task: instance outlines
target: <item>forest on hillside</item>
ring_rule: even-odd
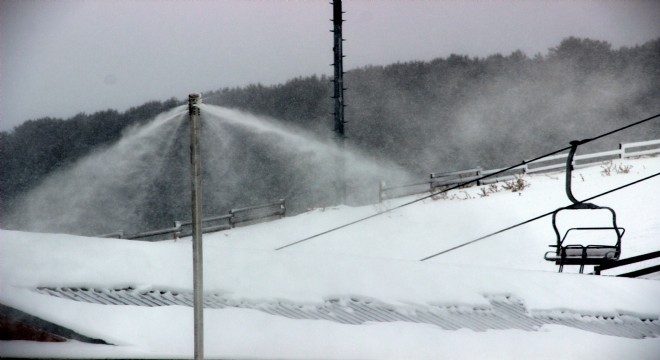
[[[660,38],[638,46],[613,49],[608,42],[570,37],[564,40],[545,55],[530,57],[519,51],[506,55],[496,54],[483,58],[455,55],[426,62],[421,61],[359,68],[346,73],[346,133],[352,144],[374,155],[392,160],[416,172],[426,173],[430,171],[480,165],[487,167],[506,165],[510,161],[560,147],[573,139],[585,138],[660,111]],[[332,88],[325,77],[306,77],[292,80],[282,85],[268,87],[256,85],[235,89],[224,89],[207,95],[206,101],[229,107],[235,107],[293,122],[322,134],[332,129]],[[660,136],[660,125],[656,122],[646,127],[632,130],[609,143],[604,142],[600,145],[606,149],[621,141],[645,139]]]
[[[346,120],[347,144],[374,160],[395,164],[413,176],[478,166],[489,168],[505,166],[567,145],[570,140],[588,138],[660,112],[660,38],[638,46],[615,49],[605,41],[570,37],[543,55],[528,56],[519,51],[506,55],[496,54],[483,58],[455,55],[431,60],[362,67],[348,71],[345,76]],[[117,142],[127,131],[184,102],[171,99],[164,102],[154,101],[121,113],[113,110],[77,115],[70,119],[45,118],[27,121],[9,132],[0,132],[0,193],[3,228],[11,228],[93,234],[118,230],[120,223],[99,224],[86,228],[74,223],[58,227],[56,217],[47,228],[34,228],[32,220],[20,211],[32,192],[54,174],[69,169],[80,160]],[[332,80],[324,76],[307,76],[272,86],[255,84],[239,88],[227,88],[203,94],[204,102],[265,116],[310,132],[320,139],[332,139]],[[234,172],[233,183],[249,184],[249,191],[234,191],[212,206],[210,211],[267,202],[285,196],[294,209],[328,206],[336,201],[331,192],[321,194],[314,178],[290,173],[286,161],[269,153],[262,144],[243,134],[232,141],[248,150],[232,153],[233,161],[244,165]],[[187,175],[184,162],[158,176],[160,182],[147,192],[154,193],[139,212],[121,220],[131,219],[125,230],[145,230],[171,225],[171,221],[185,219],[186,199],[179,199],[187,183],[175,179]],[[654,121],[589,145],[585,152],[616,148],[617,143],[660,138],[660,122]],[[184,149],[186,144],[177,142],[177,148]],[[42,217],[55,216],[51,214],[36,214]],[[175,181],[177,187],[167,186]]]

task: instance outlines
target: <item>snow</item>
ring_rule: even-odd
[[[204,235],[204,265],[205,291],[256,304],[278,301],[317,305],[327,299],[368,298],[401,310],[411,306],[452,305],[470,308],[489,305],[486,296],[508,294],[523,300],[529,312],[556,312],[565,310],[584,315],[628,315],[657,319],[660,315],[660,281],[581,275],[570,265],[563,274],[556,273],[557,266],[542,259],[555,237],[547,217],[420,263],[422,258],[569,204],[564,193],[564,173],[525,176],[530,186],[516,194],[504,190],[481,198],[479,186],[451,192],[447,199],[427,199],[279,251],[273,249],[413,200],[424,195],[391,200],[377,205],[318,209],[280,220]],[[76,302],[33,292],[36,287],[72,286],[98,288],[127,288],[190,291],[192,287],[192,254],[190,238],[156,243],[0,230],[0,302],[92,337],[101,338],[115,346],[86,344],[74,341],[52,344],[12,341],[0,341],[0,357],[188,358],[192,356],[192,308],[180,306],[143,307],[135,306],[110,306]],[[638,340],[603,335],[563,326],[543,326],[540,331],[506,330],[444,330],[434,325],[402,322],[349,325],[323,320],[295,320],[250,309],[205,309],[206,357],[307,358],[624,358],[655,359],[660,352],[660,338]],[[626,228],[622,258],[657,250],[660,233],[660,178],[655,178],[592,201],[616,209],[618,225]],[[579,200],[660,172],[660,160],[655,157],[621,161],[632,166],[630,173],[604,176],[597,165],[574,171],[574,194]],[[561,218],[562,226],[570,227],[575,219]],[[609,219],[591,215],[588,221],[601,222]],[[569,340],[577,346],[557,346]]]

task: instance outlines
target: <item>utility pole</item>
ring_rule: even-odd
[[[343,85],[343,48],[342,25],[343,21],[342,0],[335,0],[332,2],[333,8],[333,24],[334,42],[333,53],[334,51],[334,62],[332,65],[334,68],[334,118],[334,130],[336,134],[336,140],[341,152],[339,162],[339,166],[337,186],[338,197],[343,205],[346,201],[346,188],[345,165],[344,150],[345,146],[344,115],[344,90],[346,90]]]
[[[193,238],[192,242],[193,252],[193,300],[194,322],[194,360],[200,360],[204,359],[204,337],[203,332],[204,328],[203,315],[203,258],[202,233],[201,170],[201,159],[199,142],[200,134],[200,110],[198,106],[201,101],[199,94],[189,94],[189,100],[190,136],[191,161],[192,209],[192,222]]]

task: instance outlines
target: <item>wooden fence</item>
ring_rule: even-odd
[[[476,181],[476,185],[481,185],[514,180],[518,175],[558,171],[564,169],[567,153],[547,157],[522,165],[498,174],[497,177],[481,178],[488,175],[496,173],[505,168],[498,169],[484,170],[480,167],[458,171],[431,173],[428,180],[407,184],[388,187],[383,181],[379,185],[379,202],[388,199],[412,195],[444,189],[461,184]],[[203,233],[215,232],[229,229],[239,226],[252,224],[281,218],[286,215],[285,199],[267,204],[230,210],[227,214],[202,219]],[[592,154],[578,155],[574,157],[574,166],[578,168],[613,159],[620,159],[650,155],[660,154],[660,140],[620,144],[618,150],[606,151]],[[192,221],[174,221],[174,227],[126,235],[123,231],[97,236],[101,237],[151,241],[158,241],[189,236],[192,234]]]
[[[286,215],[286,204],[284,198],[276,202],[256,206],[233,209],[226,214],[218,216],[206,218],[202,219],[202,232],[207,233],[225,230],[240,226],[252,224],[281,218]],[[159,241],[171,239],[175,239],[192,235],[192,221],[175,221],[173,227],[134,234],[126,234],[122,231],[98,236],[97,237],[115,238],[135,240],[152,241]]]
[[[428,180],[407,184],[388,187],[383,181],[379,185],[379,202],[389,199],[445,189],[457,185],[476,181],[476,185],[485,185],[498,182],[513,181],[517,175],[559,171],[565,168],[568,153],[563,153],[524,164],[499,174],[495,177],[476,180],[488,175],[500,172],[505,168],[486,170],[479,168],[448,172],[431,173]],[[660,140],[655,140],[631,143],[620,144],[618,150],[614,150],[575,156],[573,163],[576,169],[614,159],[622,159],[656,154],[660,153]]]

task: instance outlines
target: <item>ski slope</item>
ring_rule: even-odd
[[[431,324],[402,321],[370,321],[356,325],[327,320],[294,319],[262,312],[259,308],[281,303],[312,307],[331,301],[341,303],[357,299],[367,304],[379,304],[402,314],[435,307],[454,307],[468,313],[489,307],[491,297],[504,296],[520,299],[530,314],[549,314],[559,317],[627,318],[658,319],[660,315],[660,281],[574,274],[578,267],[569,266],[559,275],[555,264],[542,259],[555,239],[548,217],[425,261],[419,259],[569,204],[564,192],[564,173],[525,176],[528,186],[520,192],[499,191],[481,198],[479,186],[452,191],[444,198],[424,200],[278,251],[274,249],[424,196],[401,198],[370,206],[322,208],[280,220],[204,235],[204,265],[205,291],[246,306],[205,310],[206,358],[467,358],[658,359],[660,338],[635,339],[601,334],[560,325],[544,325],[534,329],[448,330]],[[190,239],[154,243],[53,234],[40,234],[1,230],[0,235],[0,303],[114,344],[94,345],[73,341],[51,344],[0,340],[0,357],[191,358],[193,349],[193,309],[183,306],[104,305],[74,301],[36,292],[37,287],[75,287],[99,289],[130,289],[187,292],[192,291],[192,255]],[[660,176],[592,201],[616,209],[619,225],[626,228],[621,258],[660,250]],[[604,176],[599,165],[574,171],[573,187],[576,198],[582,199],[660,172],[660,157],[614,161],[632,166],[629,172]],[[568,228],[577,219],[561,219]],[[583,221],[603,221],[593,216]]]

